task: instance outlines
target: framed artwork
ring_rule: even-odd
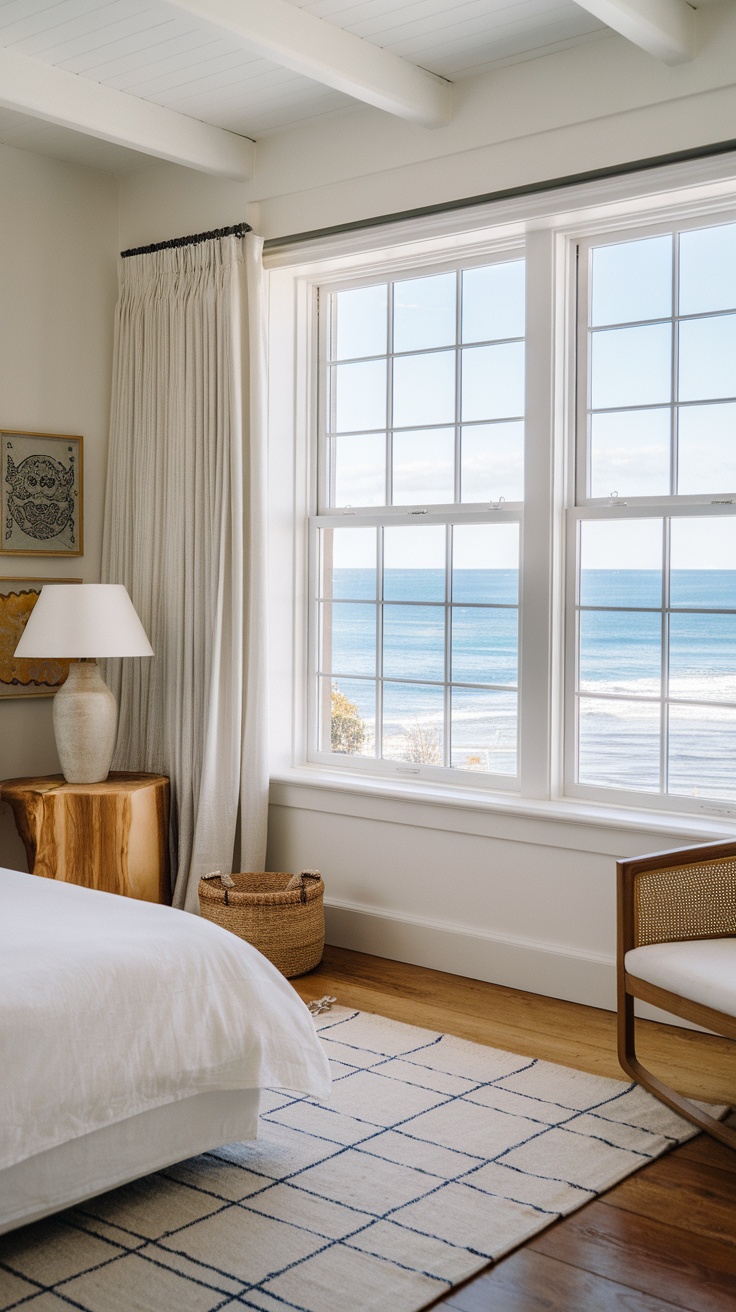
[[[82,579],[33,579],[0,577],[0,698],[52,695],[68,676],[69,661],[51,658],[15,659],[14,652],[32,610],[45,583],[81,584]]]
[[[83,554],[83,498],[82,437],[0,430],[0,554],[17,555],[76,556]]]

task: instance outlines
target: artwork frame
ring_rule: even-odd
[[[83,556],[83,436],[0,429],[0,556]]]
[[[14,651],[42,587],[46,584],[82,584],[82,578],[0,577],[0,699],[52,696],[64,682],[68,673],[69,661],[38,658],[15,661]],[[34,593],[35,597],[31,605],[30,595]]]

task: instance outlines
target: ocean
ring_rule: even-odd
[[[736,570],[673,570],[663,660],[662,586],[659,570],[587,570],[581,576],[580,595],[578,779],[583,783],[655,792],[665,787],[675,794],[731,799],[736,797]],[[385,570],[384,578],[383,637],[383,755],[386,759],[442,764],[446,753],[453,767],[504,775],[516,774],[518,630],[518,573],[514,570],[455,570],[452,578],[452,607],[445,607],[445,571],[429,569]],[[360,754],[375,754],[377,611],[375,570],[337,568],[333,574],[333,605],[325,603],[321,670],[325,689],[335,684],[356,708],[365,728]],[[450,667],[449,743],[445,744],[445,659]],[[658,701],[664,678],[670,694],[664,716]],[[445,610],[450,611],[449,634],[445,634]]]

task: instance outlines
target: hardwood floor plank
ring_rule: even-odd
[[[551,1227],[529,1243],[529,1249],[666,1300],[682,1308],[698,1308],[699,1312],[717,1312],[736,1307],[736,1245],[699,1235],[597,1202],[593,1202],[560,1224]]]
[[[343,1005],[353,1006],[518,1053],[572,1066],[611,1078],[624,1078],[616,1054],[616,1019],[614,1013],[416,966],[328,946],[320,968],[291,982],[305,1001],[330,993]],[[736,1101],[736,1077],[733,1042],[718,1037],[642,1021],[638,1028],[641,1059],[686,1094],[712,1101]]]
[[[627,1179],[605,1196],[604,1205],[634,1213],[686,1231],[692,1236],[703,1236],[736,1246],[736,1193],[732,1173],[682,1159],[678,1152],[674,1152]]]
[[[525,1248],[504,1259],[488,1272],[446,1300],[443,1306],[456,1312],[683,1312],[683,1306],[630,1288],[616,1281],[604,1278]],[[696,1304],[687,1312],[701,1312]]]

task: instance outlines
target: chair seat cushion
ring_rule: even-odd
[[[625,957],[625,966],[629,975],[731,1016],[736,1016],[736,938],[729,937],[647,945],[629,951]]]

